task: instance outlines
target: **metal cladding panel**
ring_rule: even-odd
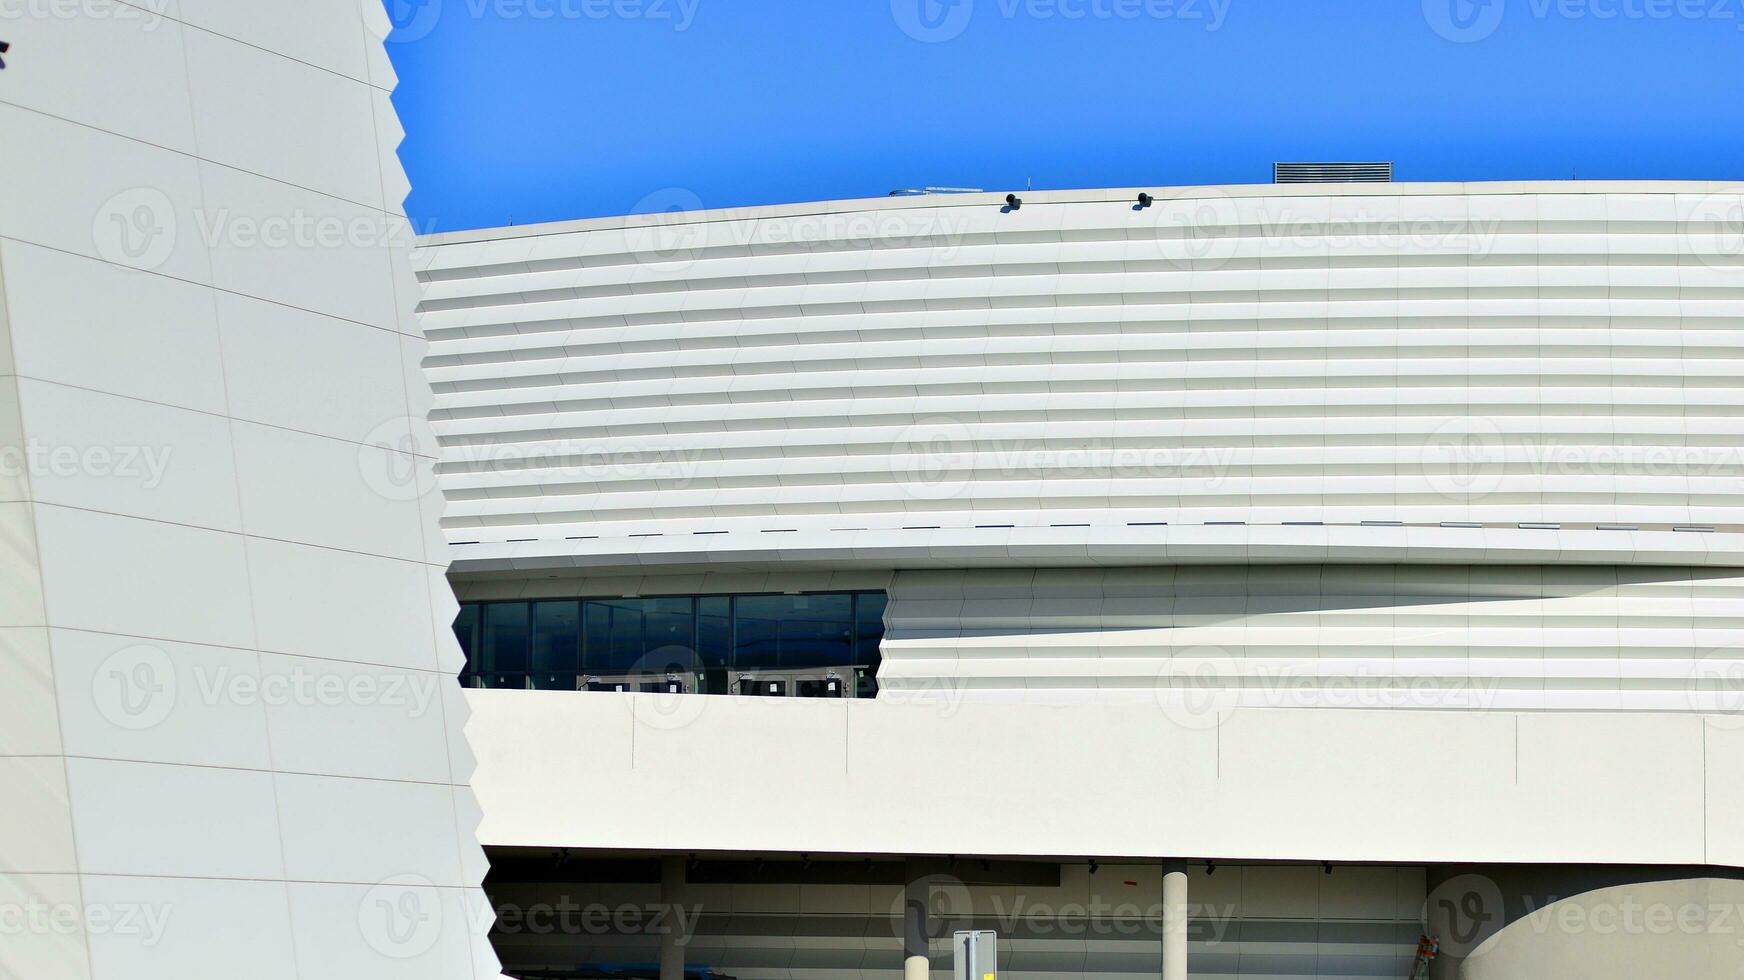
[[[0,913],[0,976],[81,980],[248,975],[275,980],[404,977],[475,980],[500,975],[492,950],[467,743],[446,545],[437,532],[429,446],[409,439],[431,396],[421,376],[399,142],[383,40],[391,28],[381,3],[182,0],[168,3],[11,4],[0,29],[11,46],[0,82],[0,529]]]
[[[439,236],[421,248],[422,304],[448,535],[463,569],[795,563],[897,567],[1279,561],[1739,565],[1744,438],[1742,192],[1737,184],[1641,183],[1185,188],[1158,192],[1148,208],[1127,191],[1030,193],[1018,211],[987,194],[657,215]]]
[[[1157,706],[1171,719],[1214,726],[1223,714],[1242,708],[1448,709],[1473,712],[1553,710],[1704,712],[1736,722],[1744,704],[1744,632],[1737,611],[1744,596],[1744,575],[1735,570],[1612,566],[1255,565],[897,572],[892,585],[879,681],[883,696],[1037,702],[1118,701]]]

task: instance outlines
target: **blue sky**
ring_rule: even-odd
[[[414,188],[407,207],[423,232],[665,209],[675,199],[716,207],[881,195],[896,187],[931,185],[1040,189],[1268,181],[1273,160],[1395,160],[1398,180],[1744,178],[1744,0],[385,0],[397,27],[388,44],[401,81],[394,99],[408,135],[400,150]]]

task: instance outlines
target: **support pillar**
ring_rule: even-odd
[[[921,862],[911,859],[905,863],[905,884],[902,927],[904,964],[903,969],[904,980],[930,980],[929,942],[929,914],[930,884],[927,870]]]
[[[686,858],[680,855],[671,855],[661,858],[661,887],[660,900],[666,920],[666,929],[661,935],[659,955],[659,980],[684,980],[685,947],[690,937],[684,935],[682,924],[688,920],[678,913],[685,903],[686,871]]]
[[[1163,932],[1161,973],[1163,980],[1187,980],[1188,918],[1188,883],[1187,866],[1185,860],[1170,860],[1163,863]]]

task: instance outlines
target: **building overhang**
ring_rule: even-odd
[[[1067,854],[1139,859],[1186,857],[1260,861],[1487,862],[1744,865],[1744,826],[1732,817],[1744,800],[1744,728],[1730,718],[1684,713],[1540,712],[1247,708],[1181,717],[1156,703],[1052,703],[954,701],[948,694],[844,701],[472,690],[468,734],[479,763],[473,783],[485,816],[478,835],[485,845],[658,851],[996,855],[1037,858]]]

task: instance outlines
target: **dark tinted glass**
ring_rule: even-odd
[[[528,603],[488,603],[483,606],[483,626],[481,640],[481,661],[484,673],[491,674],[525,673],[527,667],[530,632]]]
[[[592,600],[585,603],[584,616],[585,639],[584,668],[588,673],[615,674],[642,672],[689,671],[693,669],[695,629],[692,598],[673,598]]]
[[[883,619],[887,603],[887,596],[883,593],[860,593],[855,598],[855,664],[878,664],[880,644],[884,633]]]
[[[573,690],[578,674],[622,675],[634,672],[704,674],[686,681],[687,688],[712,693],[727,691],[730,671],[861,666],[868,678],[877,669],[887,598],[882,592],[857,594],[716,596],[474,603],[463,604],[453,626],[467,662],[460,682],[470,686]]]
[[[853,631],[851,595],[786,595],[778,596],[740,596],[735,601],[733,667],[740,669],[770,669],[843,665],[851,661]]]
[[[535,674],[533,686],[542,689],[573,690],[580,665],[581,636],[580,621],[580,602],[572,600],[545,600],[532,603],[533,636],[531,669]]]
[[[464,687],[470,687],[474,685],[475,635],[479,618],[479,605],[470,603],[462,605],[453,626],[454,631],[461,650],[466,660],[459,677],[459,683]]]
[[[697,652],[702,663],[709,668],[723,668],[730,664],[732,633],[731,610],[731,598],[726,596],[707,596],[697,598]]]

